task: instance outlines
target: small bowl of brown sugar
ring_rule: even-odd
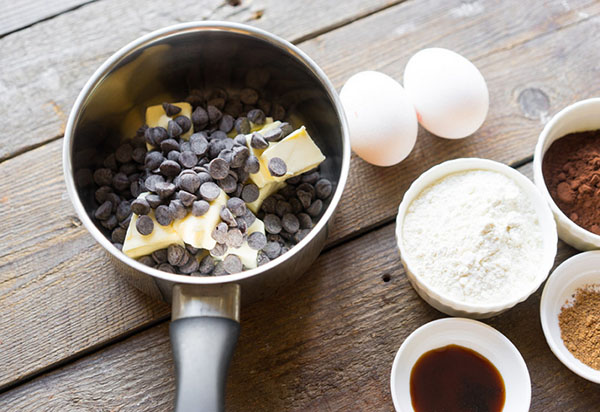
[[[600,251],[591,251],[578,254],[565,261],[555,269],[547,281],[542,294],[540,306],[541,323],[548,345],[557,358],[574,373],[592,382],[600,383]]]
[[[541,133],[534,153],[534,181],[550,205],[556,220],[559,237],[572,246],[580,250],[589,250],[600,249],[600,98],[592,98],[575,103],[563,109],[548,122]]]

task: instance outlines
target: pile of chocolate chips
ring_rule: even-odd
[[[254,88],[241,89],[239,95],[230,97],[224,90],[218,89],[206,99],[197,89],[186,99],[193,107],[191,119],[179,114],[182,109],[166,102],[163,107],[167,115],[176,117],[168,123],[168,128],[142,126],[134,137],[104,158],[102,165],[92,173],[88,168],[77,171],[76,178],[82,186],[91,181],[96,184],[95,198],[99,205],[92,214],[111,234],[111,239],[117,248],[121,248],[133,212],[140,216],[136,222],[136,229],[143,235],[152,234],[154,223],[147,215],[153,209],[157,223],[165,226],[189,213],[199,217],[208,211],[210,202],[216,198],[222,189],[230,198],[219,214],[222,220],[212,234],[218,245],[198,262],[198,253],[205,253],[189,245],[184,248],[176,244],[139,259],[143,263],[167,272],[196,275],[216,275],[243,271],[241,260],[233,254],[221,261],[212,258],[224,256],[229,248],[239,247],[246,239],[249,246],[259,251],[258,264],[264,264],[284,253],[306,236],[323,209],[323,201],[332,194],[332,182],[321,178],[318,169],[287,180],[285,188],[265,200],[258,215],[264,220],[267,236],[260,233],[245,234],[257,217],[245,206],[258,198],[259,188],[248,180],[249,174],[258,172],[260,166],[257,158],[250,154],[245,135],[250,133],[250,122],[262,125],[268,113],[276,120],[281,120],[285,115],[284,107],[262,100]],[[249,143],[256,149],[266,148],[269,142],[278,142],[294,130],[287,122],[263,134],[253,133]],[[287,168],[284,161],[275,157],[268,165],[269,171],[274,176],[285,174]],[[192,128],[193,133],[188,142],[180,137]],[[234,129],[238,135],[234,140],[226,135]],[[142,192],[151,192],[144,198],[136,199]],[[155,148],[146,151],[146,142]]]

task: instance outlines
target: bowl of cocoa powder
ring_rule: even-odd
[[[556,268],[547,281],[542,294],[540,306],[540,313],[542,328],[550,349],[561,362],[576,374],[592,382],[600,383],[600,251],[588,251],[571,257]]]
[[[565,108],[555,115],[545,126],[539,137],[534,156],[534,181],[551,207],[557,224],[558,234],[563,241],[580,250],[589,250],[600,249],[600,98],[593,98],[578,102]]]

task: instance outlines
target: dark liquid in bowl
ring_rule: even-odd
[[[449,345],[426,352],[420,357],[412,368],[410,379],[410,391],[413,409],[417,412],[431,412],[435,411],[454,412],[480,411],[493,412],[501,412],[505,402],[505,386],[501,375],[494,365],[487,359],[473,350],[457,345]]]

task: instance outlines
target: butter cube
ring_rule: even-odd
[[[169,121],[183,115],[191,119],[192,108],[190,104],[186,102],[180,102],[176,103],[173,103],[173,105],[181,108],[181,111],[173,117],[167,116],[161,104],[147,107],[146,112],[146,124],[150,127],[162,127],[167,129]],[[188,140],[193,132],[193,125],[188,131],[181,136],[184,140]],[[151,145],[147,144],[148,151],[152,149]]]
[[[308,171],[318,166],[321,162],[325,160],[325,157],[306,131],[305,127],[303,126],[296,130],[279,142],[271,143],[268,148],[263,151],[259,158],[260,166],[259,172],[250,175],[251,180],[260,188],[271,182],[279,182]],[[271,159],[276,157],[281,158],[285,163],[287,167],[287,172],[284,176],[276,177],[271,175],[268,169],[268,164]]]
[[[256,214],[259,210],[264,200],[271,195],[286,186],[286,182],[270,182],[264,186],[259,189],[259,197],[253,202],[247,203],[247,207]]]
[[[230,255],[235,255],[239,257],[242,263],[246,268],[251,269],[256,268],[257,266],[258,251],[250,247],[247,243],[247,241],[243,241],[245,242],[238,248],[229,248],[224,256],[217,258],[217,259],[221,260]],[[251,226],[247,230],[248,235],[257,231],[265,234],[264,224],[261,220],[257,218]]]
[[[138,232],[136,228],[136,222],[139,215],[133,214],[128,228],[122,250],[126,255],[132,258],[137,258],[151,253],[157,250],[165,248],[172,244],[177,244],[184,246],[182,239],[176,231],[173,223],[167,226],[162,226],[156,221],[153,210],[147,215],[152,219],[154,226],[152,233],[148,235],[143,235]],[[141,195],[145,196],[146,193]]]
[[[211,236],[213,229],[221,222],[220,214],[222,207],[226,205],[228,197],[221,189],[219,196],[214,200],[210,204],[209,210],[202,216],[195,216],[190,213],[185,218],[178,220],[174,223],[174,227],[184,242],[196,248],[212,250],[215,246],[217,242]]]

